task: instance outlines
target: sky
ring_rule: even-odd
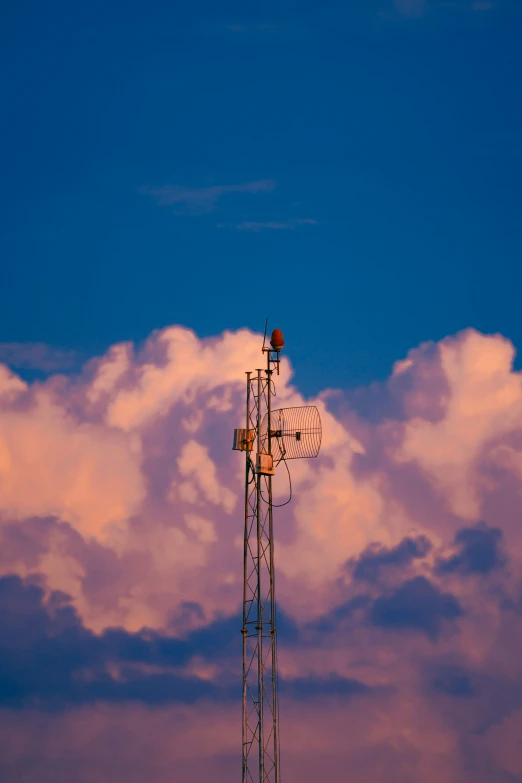
[[[91,356],[124,339],[144,340],[152,330],[180,322],[206,338],[228,328],[262,329],[266,317],[286,331],[302,389],[355,386],[387,377],[394,360],[414,345],[469,327],[504,334],[519,345],[522,327],[517,310],[520,282],[520,179],[522,163],[522,109],[517,97],[522,58],[518,41],[522,11],[518,0],[395,0],[287,0],[257,4],[233,2],[137,2],[39,3],[21,0],[4,8],[1,33],[3,187],[1,196],[2,290],[7,292],[0,316],[3,342],[43,342]]]
[[[324,421],[321,456],[291,464],[294,499],[276,517],[283,780],[394,783],[521,783],[522,701],[520,651],[522,640],[522,383],[520,349],[522,114],[520,99],[522,6],[518,0],[287,0],[263,3],[76,2],[20,0],[1,11],[0,40],[2,98],[0,228],[0,777],[8,783],[179,783],[240,778],[240,633],[243,460],[230,449],[232,429],[243,424],[244,371],[260,366],[263,323],[283,329],[286,345],[277,390],[280,405],[316,404]],[[275,476],[276,497],[287,498],[286,472]]]

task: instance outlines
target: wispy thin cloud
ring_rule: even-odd
[[[471,10],[476,11],[490,11],[493,7],[493,3],[488,0],[478,0],[471,4]]]
[[[192,214],[201,214],[213,211],[222,197],[231,194],[255,194],[263,192],[271,192],[276,186],[276,181],[266,179],[231,185],[215,185],[203,188],[190,188],[178,185],[170,185],[156,188],[144,187],[141,191],[152,196],[160,206],[171,206],[178,205],[186,211]]]
[[[394,0],[394,4],[397,11],[403,15],[415,17],[421,16],[426,7],[426,0]]]
[[[456,0],[446,0],[438,4],[438,9],[454,9],[458,11],[464,11],[483,12],[492,10],[494,7],[494,3],[489,0],[475,0],[472,2],[460,2]]]
[[[259,23],[250,25],[242,24],[227,24],[223,27],[230,32],[240,34],[254,34],[266,32],[273,32],[278,30],[277,24]]]
[[[44,372],[53,372],[73,369],[81,359],[76,351],[56,347],[42,343],[27,343],[5,342],[0,344],[0,361],[16,369],[40,370]]]
[[[244,231],[257,232],[265,230],[294,230],[300,226],[309,225],[317,225],[319,221],[309,218],[302,218],[289,221],[246,221],[236,224],[230,224],[222,223],[218,224],[218,228],[232,228],[239,231]]]
[[[404,16],[415,18],[421,17],[427,10],[436,11],[444,9],[453,9],[459,11],[485,12],[494,9],[494,2],[491,0],[433,0],[429,4],[427,0],[393,0],[395,11]],[[385,13],[380,16],[386,16],[389,15]]]

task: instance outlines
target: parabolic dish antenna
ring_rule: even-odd
[[[320,450],[322,435],[322,426],[318,409],[314,406],[302,406],[298,407],[284,408],[271,411],[271,427],[270,432],[271,452],[275,462],[285,459],[316,458]],[[268,415],[264,416],[261,426],[261,439],[262,449],[268,452]]]

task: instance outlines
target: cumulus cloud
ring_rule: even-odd
[[[65,404],[45,387],[31,390],[23,401],[24,390],[19,387],[19,393],[13,401],[13,408],[0,410],[0,478],[2,489],[1,510],[6,515],[21,519],[34,515],[53,514],[70,523],[82,534],[102,537],[117,529],[125,526],[145,495],[144,481],[140,468],[141,455],[139,443],[131,441],[122,433],[98,423],[80,420],[68,411]]]
[[[28,782],[71,780],[71,767],[56,758],[56,747],[66,742],[84,779],[100,780],[109,745],[114,752],[115,780],[154,776],[148,748],[182,779],[199,780],[216,768],[226,777],[237,748],[244,461],[230,446],[232,428],[243,423],[245,371],[259,364],[261,337],[243,329],[203,340],[179,325],[154,333],[140,349],[127,342],[88,362],[80,373],[29,384],[0,364],[0,637],[2,723],[11,737],[0,750],[3,780],[19,780],[24,745],[39,762],[24,773]],[[521,669],[522,609],[520,494],[522,487],[522,379],[513,369],[514,348],[504,337],[469,331],[417,348],[396,363],[388,381],[363,392],[306,400],[292,382],[291,364],[284,358],[277,384],[279,406],[316,404],[322,413],[324,436],[320,458],[291,464],[294,501],[276,516],[276,553],[284,747],[293,776],[308,783],[328,756],[333,780],[349,762],[355,783],[370,779],[497,783],[517,774],[517,758],[504,764],[502,750],[511,748],[522,709]],[[275,495],[286,498],[286,476],[277,472]],[[138,741],[144,726],[151,727],[144,746]],[[120,726],[120,741],[110,740],[114,725]],[[81,767],[87,745],[90,767]]]
[[[480,483],[474,473],[478,467],[478,461],[488,443],[517,430],[522,421],[521,375],[511,372],[514,356],[514,348],[510,342],[498,336],[485,336],[471,330],[461,339],[447,338],[437,346],[439,376],[443,377],[448,390],[442,403],[444,412],[438,421],[431,421],[422,416],[413,416],[406,425],[403,438],[397,450],[397,460],[412,461],[419,465],[437,488],[446,497],[449,508],[458,516],[472,520],[478,518],[480,507]],[[420,357],[411,355],[413,364],[407,372],[414,372],[414,364]]]
[[[212,504],[220,505],[230,514],[236,505],[236,496],[225,486],[221,485],[218,479],[216,466],[209,457],[208,449],[194,440],[189,440],[183,445],[178,461],[179,474],[185,479],[192,479],[194,483],[189,485],[189,499],[193,499],[197,503],[200,497]],[[187,485],[183,483],[182,487]]]
[[[1,670],[0,683],[0,704],[7,706],[52,706],[59,709],[67,705],[103,701],[107,702],[134,701],[155,704],[170,702],[193,702],[203,697],[224,700],[231,699],[230,683],[216,686],[205,677],[197,676],[189,665],[195,655],[208,653],[212,647],[214,635],[219,637],[219,627],[207,629],[199,637],[180,640],[152,632],[129,633],[121,629],[106,629],[100,636],[85,628],[66,594],[54,591],[46,599],[41,586],[22,581],[17,575],[0,578],[0,626],[1,630],[0,653]]]

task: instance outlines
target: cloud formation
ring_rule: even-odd
[[[109,749],[113,780],[170,779],[202,781],[211,769],[224,776],[236,774],[240,718],[239,698],[243,459],[230,449],[231,430],[242,421],[245,370],[259,364],[261,337],[243,329],[203,340],[179,325],[154,333],[140,349],[121,343],[85,365],[80,373],[29,384],[0,364],[0,775],[9,783],[19,780],[23,768],[27,783],[105,779]],[[522,377],[513,370],[514,347],[503,337],[468,330],[434,344],[421,345],[395,364],[389,379],[379,387],[306,400],[293,384],[289,359],[283,359],[277,389],[279,406],[315,403],[322,413],[324,436],[320,458],[291,464],[294,501],[276,514],[276,547],[284,765],[295,779],[311,783],[328,758],[330,778],[342,780],[348,763],[355,783],[371,780],[465,783],[511,783],[522,775],[522,758],[516,740],[522,724],[520,645],[522,641],[522,531],[518,517],[522,484]],[[276,475],[276,498],[286,499],[286,478]]]
[[[438,570],[442,573],[451,573],[458,572],[462,574],[486,574],[505,565],[505,558],[499,549],[502,537],[502,532],[499,528],[489,527],[481,522],[475,526],[464,528],[456,533],[454,544],[457,551],[448,557],[440,560],[438,564]]]
[[[426,0],[394,0],[395,11],[402,15],[415,19],[420,17],[428,11],[450,10],[470,12],[484,12],[491,11],[494,7],[494,3],[490,0],[431,0],[431,3]]]
[[[426,0],[394,0],[395,8],[401,13],[407,16],[416,17],[422,15],[423,12],[426,6]]]
[[[317,225],[318,221],[310,218],[297,219],[285,221],[244,221],[237,224],[231,224],[232,227],[239,231],[252,232],[256,233],[265,230],[294,230],[299,227],[307,225]],[[221,228],[226,227],[230,224],[217,224]]]
[[[404,583],[390,595],[380,597],[374,604],[372,614],[372,620],[375,624],[384,628],[395,629],[411,629],[423,631],[434,638],[438,635],[443,620],[453,620],[461,615],[462,611],[459,601],[450,594],[442,592],[423,576],[419,576]]]
[[[356,562],[353,572],[353,579],[375,581],[382,570],[390,567],[403,568],[409,565],[416,559],[425,557],[431,548],[431,544],[427,536],[419,536],[415,538],[406,537],[395,546],[388,549],[378,544],[371,545],[364,551]]]
[[[173,206],[178,205],[189,214],[203,214],[213,211],[223,196],[234,194],[254,194],[270,192],[276,187],[275,181],[267,179],[229,185],[216,185],[200,188],[190,188],[179,185],[169,185],[161,187],[153,187],[141,188],[143,192],[153,197],[160,206]]]
[[[70,370],[76,368],[80,359],[76,351],[60,348],[42,343],[5,343],[0,343],[0,361],[16,369],[40,370],[46,372],[53,372]]]

